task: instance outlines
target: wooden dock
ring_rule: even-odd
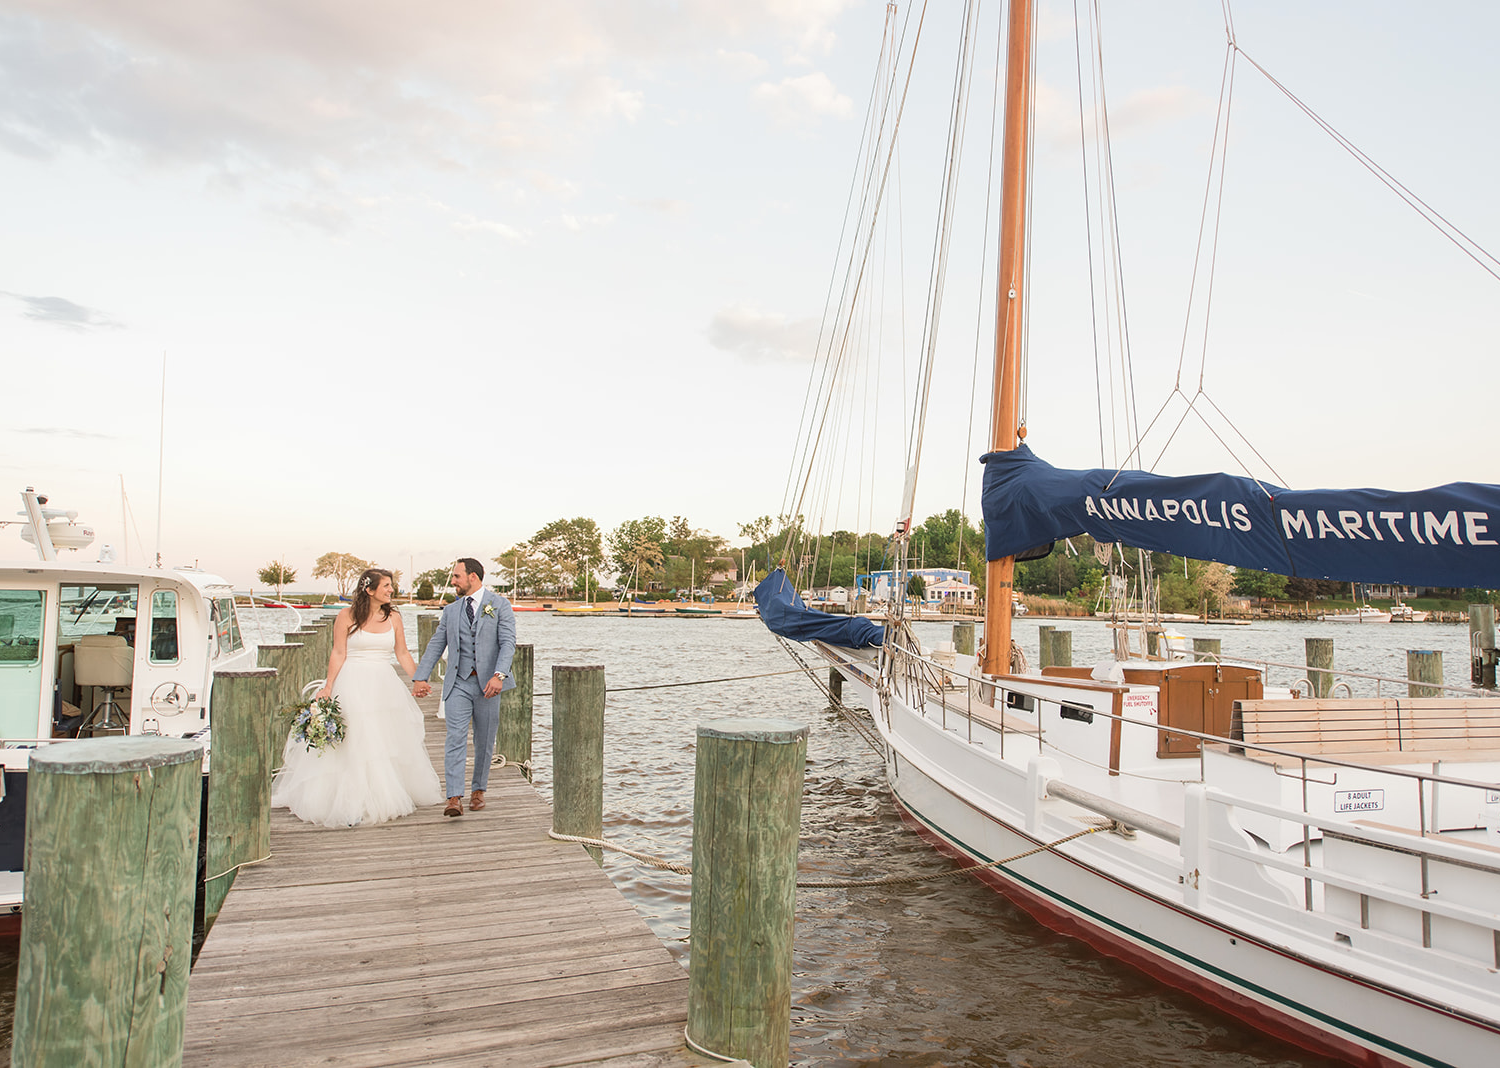
[[[551,810],[515,768],[492,774],[486,810],[446,819],[439,804],[388,824],[348,829],[315,828],[278,809],[272,818],[272,860],[242,870],[190,976],[184,1066],[598,1065],[613,1068],[674,1068],[709,1064],[684,1046],[689,977],[581,846],[550,840]],[[434,718],[436,697],[425,699],[428,750],[441,777],[442,723]]]

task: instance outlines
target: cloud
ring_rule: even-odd
[[[0,293],[19,302],[25,307],[24,316],[29,319],[75,330],[83,330],[95,328],[119,328],[121,324],[99,311],[78,304],[61,297],[39,297],[13,293]]]
[[[449,0],[437,5],[415,5],[403,0],[299,0],[295,3],[260,0],[7,0],[0,18],[0,150],[36,158],[71,151],[119,153],[156,165],[199,166],[234,172],[305,170],[322,161],[339,169],[392,165],[513,169],[517,155],[585,143],[599,124],[638,122],[648,109],[645,89],[663,62],[697,62],[716,51],[745,66],[764,48],[826,51],[833,20],[856,0],[685,0],[642,7],[608,0],[539,4],[529,0]]]
[[[730,352],[750,362],[762,363],[806,362],[813,357],[817,339],[817,322],[811,319],[788,321],[785,316],[737,306],[718,312],[713,316],[708,331],[708,340],[716,348]]]
[[[796,77],[788,77],[777,83],[762,83],[752,92],[752,99],[768,110],[778,124],[796,127],[809,127],[817,117],[848,118],[854,113],[851,99],[838,92],[829,78],[820,71]]]
[[[119,440],[116,435],[112,435],[86,431],[65,427],[29,427],[15,429],[16,433],[38,436],[55,437],[84,440],[93,440],[108,441]]]

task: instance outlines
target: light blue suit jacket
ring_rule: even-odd
[[[474,629],[474,651],[476,681],[481,688],[497,673],[504,673],[503,690],[515,688],[515,681],[510,675],[515,648],[516,635],[513,610],[507,598],[487,588],[481,598]],[[469,628],[462,597],[444,608],[437,627],[417,666],[415,681],[426,681],[446,648],[449,667],[444,677],[443,696],[448,697],[459,681],[456,665],[460,656],[461,631]]]

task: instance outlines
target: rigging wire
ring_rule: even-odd
[[[991,116],[985,187],[985,212],[981,232],[985,239],[981,243],[981,253],[976,311],[975,339],[966,433],[964,441],[967,449],[972,451],[974,447],[974,423],[975,401],[980,389],[980,345],[984,336],[985,293],[987,282],[986,268],[989,248],[988,239],[993,196],[993,180],[997,125],[1000,112],[999,90],[1000,82],[1000,58],[1003,53],[1004,19],[997,19],[996,55],[991,104]],[[962,519],[959,525],[957,544],[957,567],[962,569],[964,535],[967,530],[967,494],[971,469],[970,457],[965,456],[960,512]],[[980,452],[988,451],[988,441]]]
[[[913,61],[909,64],[898,107],[892,125],[892,150],[887,156],[873,204],[873,210],[877,218],[895,154],[894,145],[909,92],[915,66],[914,57],[925,20],[926,6],[925,2],[915,32],[912,51]],[[875,230],[872,219],[869,236],[865,240],[857,271],[851,270],[852,282],[846,280],[845,291],[852,285],[854,294],[860,292],[867,267]],[[848,321],[841,311],[840,318],[841,329],[837,358],[833,352],[834,345],[831,340],[827,361],[830,370],[836,373],[847,355],[848,337]],[[809,426],[809,446],[804,455],[810,457],[816,455],[827,427],[828,405],[824,404],[823,415],[817,421],[816,434]],[[787,513],[794,516],[801,513],[811,479],[812,467],[809,461],[795,505]]]
[[[875,123],[877,101],[881,100],[880,86],[891,37],[891,22],[895,5],[887,3],[887,21],[882,36],[881,52],[877,58],[874,82],[867,107],[866,118],[851,180],[836,250],[842,250],[849,230],[856,189],[861,188],[860,176],[867,146],[869,147],[869,165],[872,169],[878,157],[878,130],[883,128],[884,114],[882,109],[879,125]],[[835,283],[840,273],[836,270],[830,274],[829,284],[814,352],[821,353],[825,334],[837,320],[837,316],[829,318]],[[802,446],[801,437],[814,396],[813,386],[817,376],[817,358],[810,369],[799,422],[799,436],[797,446]],[[788,481],[782,498],[782,513],[786,512],[798,464],[794,462],[788,469]],[[861,199],[859,213],[853,216],[856,221],[863,218],[871,178],[867,171],[863,185],[866,197]],[[850,253],[852,257],[855,239],[851,238]],[[876,131],[871,141],[872,127]],[[840,307],[844,296],[841,292]],[[799,451],[794,446],[794,455]]]
[[[1231,35],[1230,47],[1240,55],[1315,124],[1401,200],[1471,259],[1485,272],[1500,281],[1500,261],[1468,235],[1368,156],[1242,49]]]

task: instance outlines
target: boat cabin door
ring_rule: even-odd
[[[1252,668],[1212,663],[1183,664],[1160,673],[1159,722],[1164,726],[1226,737],[1230,735],[1233,706],[1236,700],[1258,700],[1264,695],[1260,672]],[[1158,758],[1197,756],[1201,747],[1198,739],[1162,730],[1158,735]]]
[[[32,739],[38,737],[40,717],[44,688],[50,681],[42,655],[46,600],[46,591],[39,589],[2,589],[0,593],[0,736],[9,739]]]

